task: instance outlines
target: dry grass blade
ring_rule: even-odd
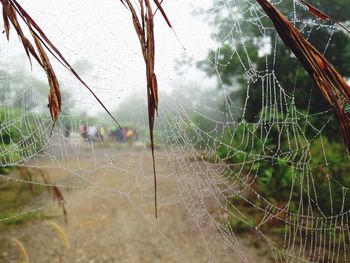
[[[50,87],[49,100],[50,112],[53,120],[53,124],[55,124],[61,109],[61,102],[58,82],[45,50],[49,51],[58,62],[60,63],[75,76],[78,80],[95,98],[98,102],[114,121],[120,126],[118,122],[92,90],[81,78],[60,52],[53,44],[46,35],[32,18],[22,7],[16,0],[1,0],[3,7],[3,16],[5,31],[8,38],[10,26],[9,21],[11,22],[21,40],[27,55],[30,61],[30,55],[32,55],[43,68],[47,75]],[[17,14],[18,14],[29,28],[40,56],[39,56],[31,43],[25,36],[17,20]]]
[[[6,20],[11,22],[17,33],[21,41],[27,56],[31,64],[31,59],[30,55],[31,55],[37,60],[39,64],[43,67],[43,65],[33,46],[29,40],[26,37],[23,32],[17,19],[16,11],[13,7],[9,2],[5,0],[1,0],[3,7],[3,11],[4,21]],[[9,35],[10,25],[9,23],[8,28],[5,24],[5,31],[8,30],[7,34]]]
[[[58,204],[62,209],[63,214],[65,223],[67,224],[68,220],[67,219],[68,214],[65,205],[65,201],[62,193],[58,187],[53,185],[50,180],[49,177],[43,170],[34,168],[30,169],[27,167],[23,166],[19,166],[18,169],[20,177],[26,182],[30,183],[34,183],[34,179],[35,175],[39,175],[42,179],[47,189],[52,192],[53,199],[58,202]],[[32,186],[31,184],[28,185]]]
[[[68,221],[67,216],[68,214],[65,205],[65,200],[63,196],[61,191],[59,190],[57,186],[51,186],[54,200],[56,200],[58,204],[62,209],[64,217],[65,224],[67,224]]]
[[[62,193],[60,189],[56,186],[51,183],[48,175],[45,174],[43,170],[39,169],[37,169],[37,170],[44,182],[47,188],[52,191],[53,200],[56,201],[61,208],[62,210],[65,224],[69,223],[68,222],[68,213],[65,206],[66,203]]]
[[[157,9],[155,11],[153,16],[155,16],[155,15],[159,9],[157,6]],[[164,0],[161,0],[160,3],[161,6]]]
[[[66,249],[68,249],[70,248],[70,244],[69,239],[62,227],[55,222],[51,221],[46,222],[46,224],[52,228],[57,234],[59,238],[60,238],[64,245]]]
[[[121,3],[127,8],[127,7],[123,0],[120,0]]]
[[[332,18],[326,14],[322,12],[312,5],[303,0],[299,0],[299,2],[306,6],[308,9],[308,11],[314,15],[322,20],[332,20]]]
[[[172,26],[161,4],[164,1],[159,2],[158,0],[154,0],[155,5],[156,3],[157,9],[156,11],[159,10],[167,23],[170,28],[172,28]]]
[[[15,238],[11,238],[10,240],[14,243],[20,253],[22,257],[22,262],[27,263],[31,262],[29,261],[29,257],[26,249],[22,242]]]
[[[339,123],[339,128],[349,153],[350,151],[350,87],[338,72],[324,57],[315,47],[310,44],[290,21],[276,8],[267,0],[256,0],[258,2],[272,21],[279,35],[283,41],[292,51],[312,78],[315,84],[321,91],[325,100],[328,102],[337,118]]]
[[[12,5],[10,1],[2,1],[3,7],[3,16],[5,31],[9,41],[10,25],[10,20],[16,31],[21,40],[26,53],[30,61],[30,54],[32,55],[45,71],[47,76],[50,89],[48,98],[50,111],[53,122],[53,127],[57,120],[61,109],[61,96],[60,92],[59,83],[52,67],[50,61],[37,36],[33,32],[31,20],[27,19],[27,24],[31,32],[37,51],[36,51],[31,43],[28,39],[24,34],[18,21],[16,13],[17,12],[16,8]],[[19,15],[23,18],[21,14]]]
[[[148,107],[149,123],[150,135],[152,155],[153,167],[154,176],[155,198],[155,216],[157,219],[157,185],[155,164],[154,149],[154,123],[155,113],[158,109],[158,98],[157,83],[154,71],[154,60],[155,52],[154,33],[153,14],[151,5],[149,0],[145,0],[146,11],[145,20],[147,34],[146,51],[146,63],[147,85]]]
[[[29,170],[27,167],[19,166],[17,168],[19,172],[19,176],[22,177],[20,178],[26,182],[33,182],[34,180],[33,175]],[[32,194],[34,194],[34,189],[33,184],[30,183],[26,185],[29,187],[29,188]],[[16,195],[18,196],[24,189],[24,188],[25,187],[21,186]]]
[[[155,161],[154,150],[154,125],[155,115],[158,110],[158,84],[156,75],[154,71],[155,57],[154,23],[153,19],[154,15],[152,10],[152,6],[150,0],[139,0],[140,10],[139,16],[137,13],[136,9],[130,1],[131,0],[125,0],[121,2],[127,5],[131,13],[134,27],[140,43],[143,56],[145,61],[146,67],[147,89],[148,114],[149,118],[149,127],[152,156],[154,179],[155,197],[154,195],[155,211],[155,216],[158,217],[157,206],[157,185]],[[159,1],[154,0],[157,7],[162,13],[164,18],[170,27],[172,27]]]
[[[319,10],[315,7],[304,0],[297,0],[301,3],[306,6],[309,12],[315,16],[321,19],[321,20],[330,21],[333,23],[337,24],[341,27],[346,31],[349,33],[350,33],[350,32],[345,26],[335,19],[334,19],[328,15]]]
[[[41,60],[43,64],[43,67],[46,72],[50,89],[48,98],[49,102],[50,113],[53,121],[53,127],[57,120],[60,112],[61,112],[61,97],[58,80],[52,67],[49,59],[38,38],[33,33],[33,37],[36,45],[38,49]]]
[[[8,17],[7,17],[5,8],[3,5],[3,16],[4,28],[6,35],[8,41],[9,39],[10,27],[10,23]]]

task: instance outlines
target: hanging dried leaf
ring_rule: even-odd
[[[65,205],[65,200],[63,196],[61,191],[59,190],[57,186],[52,186],[53,199],[55,200],[62,209],[64,217],[65,224],[67,224],[68,220],[67,221],[67,216],[68,214]]]
[[[350,32],[345,26],[335,19],[326,14],[319,10],[315,7],[304,0],[297,0],[301,3],[306,6],[309,12],[315,16],[322,20],[327,21],[327,20],[333,23],[337,24],[341,27],[346,31],[349,33],[350,33]]]
[[[149,118],[149,127],[152,156],[154,179],[155,197],[154,201],[155,205],[155,215],[157,219],[157,185],[155,161],[154,150],[154,123],[155,115],[158,110],[158,84],[156,75],[154,71],[155,57],[154,23],[153,18],[154,16],[150,0],[139,0],[140,9],[139,16],[137,15],[136,9],[129,0],[121,0],[122,4],[128,7],[131,14],[134,27],[140,43],[143,56],[145,61],[146,67],[147,89],[148,114]],[[159,1],[158,0],[154,0],[154,2],[169,26],[172,27]]]
[[[159,9],[162,15],[170,28],[172,28],[172,26],[163,8],[161,4],[164,1],[159,2],[158,0],[154,0],[155,3],[157,7],[157,11]]]
[[[20,177],[24,180],[28,182],[34,182],[34,180],[35,176],[39,175],[42,179],[48,191],[51,191],[53,199],[58,202],[58,204],[62,209],[63,214],[65,223],[67,224],[68,220],[68,213],[65,206],[65,201],[62,193],[58,187],[53,185],[52,184],[49,177],[43,170],[35,168],[30,168],[23,166],[18,166],[17,168],[19,172]],[[29,185],[32,186],[32,184]]]
[[[64,57],[48,38],[38,25],[16,0],[0,0],[3,6],[3,16],[5,31],[8,39],[9,38],[10,22],[14,27],[23,45],[25,51],[31,63],[31,59],[30,55],[32,55],[45,71],[48,79],[50,88],[49,97],[49,104],[51,116],[53,120],[53,125],[56,122],[61,110],[61,97],[59,88],[59,84],[46,52],[49,51],[55,59],[74,75],[83,86],[88,89],[98,102],[114,121],[120,126],[118,122],[92,90],[81,78]],[[32,35],[36,47],[38,51],[38,53],[26,36],[25,36],[17,19],[17,13],[28,27]]]
[[[43,67],[46,72],[50,89],[48,98],[50,111],[50,112],[54,125],[57,120],[60,112],[61,112],[61,97],[58,80],[53,69],[52,68],[50,61],[38,38],[33,34],[33,37],[43,64]]]
[[[332,107],[333,111],[339,122],[339,128],[349,153],[350,151],[350,115],[347,111],[350,104],[350,87],[338,72],[324,57],[314,46],[310,44],[290,21],[276,8],[267,0],[257,0],[258,2],[272,21],[279,35],[283,41],[291,50],[295,55],[314,81],[315,85],[319,88],[328,104]]]
[[[315,16],[321,19],[322,20],[332,20],[331,17],[322,12],[315,7],[303,0],[300,0],[298,1],[307,7],[309,12],[313,14]]]
[[[4,30],[6,34],[7,40],[9,40],[10,27],[10,23],[8,17],[7,17],[5,8],[3,5],[3,18],[4,26]]]
[[[15,29],[21,41],[27,56],[31,64],[31,59],[30,55],[32,55],[38,62],[41,66],[43,66],[41,61],[35,50],[33,46],[30,42],[25,36],[18,22],[16,12],[12,5],[10,5],[8,1],[2,0],[1,1],[3,5],[3,20],[11,21],[11,22]],[[10,29],[10,25],[6,26],[5,24],[5,31]],[[9,35],[9,30],[7,34]]]
[[[154,33],[153,14],[151,5],[149,0],[145,0],[146,12],[145,16],[146,34],[147,38],[146,43],[146,57],[147,87],[148,105],[149,123],[151,146],[152,156],[154,177],[155,195],[155,216],[157,219],[157,185],[155,164],[154,149],[154,121],[155,113],[158,108],[158,99],[157,88],[154,87],[155,83],[157,87],[157,83],[153,81],[155,75],[154,70],[154,58],[155,52]]]

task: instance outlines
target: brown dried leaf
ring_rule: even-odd
[[[327,21],[327,20],[332,22],[333,23],[337,24],[341,27],[346,31],[349,33],[350,33],[349,28],[348,30],[345,26],[335,19],[334,19],[328,15],[323,12],[319,10],[315,7],[304,0],[297,0],[301,3],[307,7],[309,12],[315,16],[322,20]]]
[[[158,111],[158,87],[157,78],[155,74],[153,73],[151,80],[152,93],[154,94],[155,109]]]
[[[81,78],[64,57],[60,52],[53,44],[37,24],[31,17],[22,7],[16,0],[0,0],[5,10],[4,14],[9,18],[11,22],[14,26],[19,36],[22,41],[25,51],[30,60],[29,54],[33,55],[42,67],[45,68],[45,67],[35,51],[29,40],[25,37],[18,22],[16,17],[16,13],[20,14],[19,15],[27,25],[31,32],[37,39],[54,57],[61,64],[74,75],[83,86],[88,89],[98,102],[114,121],[120,126],[118,122],[92,90]],[[49,73],[48,77],[51,82],[50,87],[55,87],[55,76],[52,75],[53,70]],[[55,102],[57,107],[58,100],[57,95],[57,88],[55,94],[52,91],[49,99]],[[56,108],[51,111],[51,116],[56,116],[59,108]]]
[[[57,201],[58,205],[62,208],[62,210],[64,217],[65,224],[67,224],[68,221],[67,216],[68,214],[65,205],[65,200],[63,196],[61,191],[59,190],[57,186],[52,186],[53,199],[56,201]]]
[[[147,88],[148,115],[149,117],[149,126],[151,146],[153,165],[155,196],[154,203],[155,201],[155,215],[157,219],[157,185],[156,172],[154,150],[154,121],[155,113],[158,108],[158,87],[157,80],[156,76],[154,72],[154,60],[155,49],[153,15],[152,8],[151,4],[149,0],[139,0],[140,8],[140,15],[138,16],[134,7],[129,0],[125,0],[126,5],[128,6],[132,16],[132,19],[137,36],[138,36],[146,66]],[[139,19],[140,16],[141,22]]]
[[[61,111],[61,96],[60,92],[59,83],[56,76],[49,59],[46,53],[41,44],[40,40],[33,34],[33,37],[36,45],[39,52],[39,54],[43,63],[43,67],[46,72],[50,89],[48,97],[50,113],[53,121],[53,125],[56,122]]]
[[[20,177],[24,180],[28,182],[34,182],[34,176],[38,174],[42,179],[48,191],[52,191],[52,194],[53,200],[58,202],[58,204],[62,209],[63,214],[65,223],[67,224],[68,220],[67,219],[68,214],[66,209],[65,204],[66,203],[62,193],[58,187],[53,185],[50,181],[49,176],[44,172],[45,171],[40,169],[34,168],[29,169],[28,167],[23,166],[19,166],[18,169]],[[29,185],[32,186],[32,184]]]
[[[42,62],[35,49],[29,40],[25,37],[23,37],[22,41],[25,51],[26,52],[31,64],[30,53],[40,65],[41,67],[45,67],[44,66]]]
[[[10,29],[10,25],[9,20],[6,13],[5,7],[3,5],[3,16],[4,28],[6,35],[8,41],[9,39]]]
[[[326,14],[322,12],[312,5],[303,0],[299,0],[299,2],[300,2],[308,8],[308,11],[314,15],[322,20],[332,20],[332,18]]]
[[[157,92],[157,88],[154,87],[154,81],[152,81],[154,73],[154,54],[155,50],[154,35],[154,31],[153,16],[152,7],[149,0],[145,0],[146,13],[145,18],[145,22],[147,34],[146,49],[146,60],[147,82],[148,109],[149,121],[149,125],[151,145],[154,178],[155,196],[154,203],[155,201],[155,217],[157,218],[158,215],[157,210],[157,184],[155,163],[154,148],[154,122],[155,112],[157,108],[156,101],[158,101],[158,94],[154,93]]]
[[[120,0],[121,3],[127,8],[127,7],[123,0]]]
[[[172,28],[172,26],[163,8],[162,7],[161,3],[157,0],[154,0],[155,3],[157,7],[160,11],[165,20],[170,28]],[[161,2],[163,2],[162,0]]]
[[[350,87],[338,72],[324,57],[314,46],[310,44],[290,21],[276,8],[272,4],[266,0],[257,0],[272,21],[279,35],[283,41],[291,50],[298,59],[314,81],[315,85],[319,88],[328,104],[332,107],[333,111],[339,122],[339,129],[344,141],[349,153],[350,151],[350,114],[348,110],[350,106]]]
[[[30,42],[24,35],[24,34],[18,22],[16,12],[14,8],[6,1],[2,0],[3,8],[3,12],[4,20],[10,20],[16,31],[22,43],[27,56],[30,62],[30,64],[32,64],[30,56],[30,53],[34,53],[32,55],[37,58],[35,51]],[[40,64],[41,62],[39,58]],[[10,27],[7,28],[10,29]]]

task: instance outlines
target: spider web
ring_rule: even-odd
[[[189,221],[200,234],[202,260],[214,262],[231,262],[233,257],[239,262],[346,262],[349,257],[350,232],[349,225],[348,187],[333,174],[324,172],[349,161],[345,156],[329,161],[329,144],[323,135],[332,118],[331,109],[316,113],[304,112],[296,106],[295,95],[299,68],[294,75],[295,89],[286,89],[275,67],[279,59],[276,48],[279,40],[271,26],[255,1],[217,1],[212,9],[206,9],[212,3],[192,0],[193,10],[188,3],[164,3],[181,41],[180,44],[157,17],[157,73],[160,78],[160,89],[167,90],[160,97],[159,115],[156,121],[155,133],[160,212],[183,206]],[[98,115],[93,98],[63,69],[56,65],[63,92],[63,112],[50,138],[51,120],[49,115],[43,74],[36,64],[31,70],[14,35],[9,42],[1,41],[0,81],[1,119],[0,167],[23,166],[50,171],[61,170],[65,177],[52,176],[52,183],[64,190],[82,191],[107,201],[111,198],[126,198],[131,207],[135,207],[148,227],[155,229],[155,235],[160,235],[176,256],[171,260],[188,261],[187,248],[173,238],[171,233],[163,232],[152,219],[153,183],[150,162],[146,109],[145,104],[129,106],[128,115],[134,118],[122,120],[138,132],[138,137],[124,144],[112,142],[107,133],[93,141],[83,140],[78,130],[82,124],[104,127],[108,130],[114,125],[102,114]],[[22,1],[70,61],[76,61],[77,70],[90,84],[108,108],[116,109],[129,96],[138,97],[130,89],[143,94],[144,72],[136,37],[126,32],[133,29],[128,12],[115,12],[110,8],[122,9],[121,4],[108,1],[97,10],[93,1],[71,3],[52,1]],[[290,18],[306,36],[313,30],[324,30],[330,36],[322,48],[327,52],[336,28],[318,20],[298,20],[298,14],[305,12],[304,7],[293,0],[294,15]],[[226,85],[220,70],[230,65],[221,63],[224,43],[232,43],[231,61],[237,61],[243,72],[244,84]],[[264,43],[256,60],[266,60],[266,70],[258,71],[246,43],[248,37],[242,27],[247,22],[260,32],[259,38]],[[259,82],[262,109],[256,121],[248,122],[244,118],[251,101],[251,92]],[[206,23],[214,23],[218,11],[230,18],[230,26],[225,35],[215,34],[211,38]],[[9,217],[0,218],[0,222],[6,222],[29,213],[48,209],[55,204],[48,201],[41,205],[35,204]],[[214,80],[206,77],[193,66],[198,61],[204,61],[216,71]],[[16,181],[22,184],[46,184],[39,180],[29,181],[14,174],[0,176],[0,182]],[[191,58],[184,64],[178,64],[175,73],[171,62],[183,55],[181,45],[186,48],[184,58]],[[252,254],[263,253],[260,261],[247,253],[247,240],[251,240],[248,246],[254,247]],[[246,90],[245,101],[233,96],[239,90]],[[267,195],[266,188],[272,188],[281,199]],[[289,178],[277,185],[272,183],[287,173]],[[324,117],[316,127],[311,120],[319,115]],[[316,152],[311,150],[316,143],[322,145]],[[213,56],[206,57],[209,48],[215,51]],[[305,132],[311,129],[314,135],[311,139]],[[115,184],[111,184],[112,175],[118,175]],[[206,11],[193,12],[201,7]],[[128,30],[117,30],[121,25]],[[203,13],[209,19],[203,22]],[[330,207],[326,212],[324,201]],[[177,16],[175,12],[182,12],[183,16]],[[319,198],[326,195],[326,200]]]

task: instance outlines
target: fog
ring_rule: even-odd
[[[92,88],[97,95],[110,110],[116,110],[120,102],[134,93],[145,94],[145,66],[129,12],[118,1],[104,0],[102,4],[97,5],[95,1],[90,0],[78,1],[58,1],[26,0],[20,2],[42,28],[52,41]],[[190,58],[195,61],[206,57],[208,48],[213,45],[210,35],[208,26],[203,21],[203,16],[195,12],[199,8],[205,8],[212,2],[208,0],[198,1],[164,1],[163,5],[173,26],[174,31],[168,28],[160,13],[156,15],[155,23],[156,45],[156,73],[158,78],[160,91],[166,94],[170,94],[179,81],[185,82],[199,79],[203,80],[203,74],[194,67],[187,67],[184,75],[175,70],[175,61],[181,60],[185,57]],[[9,44],[4,36],[0,42],[2,52],[1,63],[10,64],[12,74],[18,70],[41,81],[46,82],[46,76],[40,67],[34,61],[32,69],[28,60],[24,59],[25,53],[14,31],[12,30]],[[104,110],[101,107],[82,85],[77,82],[74,77],[51,58],[53,64],[63,89],[69,90],[72,96],[72,101],[76,109],[94,115]],[[20,69],[16,65],[21,64]]]

